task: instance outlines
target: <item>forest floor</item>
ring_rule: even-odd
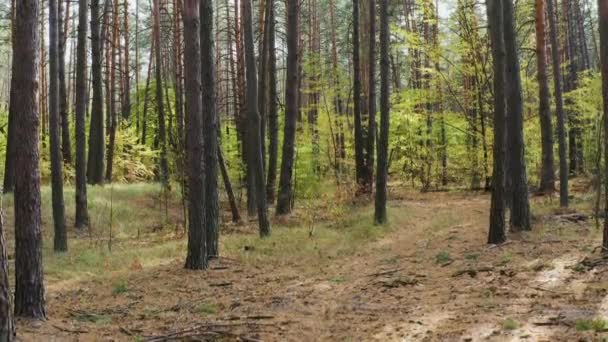
[[[338,341],[361,340],[400,341],[544,341],[601,340],[608,329],[608,265],[595,247],[600,245],[601,237],[592,217],[593,194],[577,193],[572,210],[565,213],[557,210],[557,199],[533,198],[534,231],[510,236],[509,242],[501,246],[486,245],[489,195],[483,193],[457,192],[418,193],[393,190],[390,205],[390,226],[377,228],[371,224],[372,210],[369,204],[348,204],[336,210],[328,204],[301,209],[288,221],[274,222],[273,236],[263,242],[256,237],[254,225],[225,225],[221,243],[223,257],[212,262],[209,272],[184,271],[185,240],[182,233],[174,233],[169,223],[179,218],[178,200],[170,203],[167,220],[160,226],[144,220],[159,210],[154,188],[141,185],[114,189],[116,218],[112,226],[117,230],[110,253],[105,233],[73,235],[69,254],[58,256],[45,248],[48,320],[42,322],[18,321],[18,335],[24,341],[88,341],[105,340],[128,341],[202,340],[239,341]],[[136,239],[132,237],[133,227],[122,226],[119,220],[138,215],[132,225],[147,225]]]

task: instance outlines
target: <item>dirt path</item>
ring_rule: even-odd
[[[488,205],[488,197],[479,195],[449,194],[432,194],[391,202],[392,211],[407,211],[407,218],[394,224],[394,231],[348,255],[327,260],[320,257],[314,264],[297,262],[279,267],[272,264],[246,263],[230,259],[215,260],[209,273],[185,272],[180,262],[148,269],[134,269],[124,284],[124,293],[115,285],[85,281],[70,285],[69,291],[52,287],[48,294],[49,320],[43,323],[20,322],[20,336],[25,340],[151,340],[155,336],[182,338],[195,335],[228,340],[301,341],[333,341],[356,340],[403,341],[569,341],[581,338],[599,338],[600,333],[578,332],[576,326],[580,320],[608,316],[608,277],[602,269],[581,273],[575,271],[577,264],[597,242],[595,233],[588,225],[540,220],[535,226],[544,233],[521,235],[502,247],[490,248],[485,245]]]

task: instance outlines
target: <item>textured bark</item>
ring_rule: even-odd
[[[130,76],[131,72],[130,63],[130,44],[129,21],[129,0],[123,0],[124,9],[124,14],[123,25],[125,41],[124,52],[124,62],[123,81],[123,85],[122,116],[126,121],[130,118],[131,110],[131,87]]]
[[[546,46],[545,23],[545,7],[544,0],[535,0],[536,38],[537,66],[537,78],[539,85],[539,114],[541,129],[542,161],[542,168],[540,178],[540,191],[549,193],[553,192],[555,187],[554,164],[553,139],[553,131],[551,115],[549,86],[547,74],[547,57]]]
[[[0,342],[10,342],[16,340],[14,319],[13,315],[12,294],[10,289],[8,267],[7,247],[4,232],[4,220],[3,218],[4,214],[0,207]]]
[[[100,37],[100,0],[91,0],[91,40],[92,62],[92,88],[93,96],[91,105],[88,159],[87,178],[88,183],[94,185],[103,185],[104,181],[104,171],[105,139],[104,124],[103,101],[102,68],[102,41]]]
[[[111,26],[111,30],[108,28],[108,40],[111,45],[108,48],[110,59],[110,63],[109,78],[107,79],[109,91],[107,95],[108,97],[108,129],[109,141],[107,146],[105,178],[107,183],[112,183],[113,169],[117,124],[116,93],[116,69],[120,68],[116,60],[118,54],[120,54],[119,39],[119,28],[118,5],[118,0],[113,0],[113,5]],[[108,19],[107,23],[110,23],[109,17]]]
[[[270,0],[263,0],[259,2],[259,21],[260,19],[259,27],[261,32],[259,41],[260,45],[258,51],[259,68],[258,73],[258,104],[260,119],[260,128],[261,144],[262,160],[264,164],[264,170],[266,170],[266,138],[267,105],[268,85],[268,39],[268,4]]]
[[[270,235],[270,226],[267,215],[267,207],[265,187],[264,167],[262,157],[262,148],[260,131],[261,121],[258,111],[258,95],[254,49],[253,26],[251,0],[245,0],[243,3],[243,33],[245,52],[247,91],[248,127],[247,133],[248,137],[248,152],[249,164],[252,168],[258,216],[259,233],[262,238]]]
[[[185,43],[184,54],[186,106],[186,140],[188,171],[188,251],[185,268],[193,270],[207,269],[208,265],[207,258],[207,244],[205,230],[205,187],[204,176],[202,107],[201,80],[200,24],[199,15],[199,0],[183,0],[184,41]]]
[[[63,181],[60,128],[60,119],[59,65],[60,61],[59,46],[58,5],[58,0],[49,0],[49,105],[49,121],[50,143],[51,173],[52,197],[52,202],[54,229],[54,251],[67,251],[68,247],[67,242],[67,234],[65,220],[65,211],[63,193]]]
[[[15,183],[15,194],[14,198],[15,216],[15,315],[19,317],[27,317],[43,319],[45,315],[44,282],[42,259],[42,232],[39,159],[39,142],[40,117],[36,100],[38,96],[38,53],[39,35],[37,21],[39,6],[39,0],[19,0],[16,9],[15,41],[20,43],[13,45],[12,72],[14,91],[20,95],[15,97],[14,107],[15,111],[15,132],[20,141],[15,147],[15,169],[20,171]]]
[[[374,173],[375,140],[376,136],[376,79],[375,75],[376,59],[376,4],[375,0],[369,0],[369,43],[368,50],[369,54],[368,67],[368,124],[367,135],[366,156],[365,160],[366,166],[366,174],[367,178],[365,182],[367,192],[371,193],[372,189]]]
[[[563,207],[568,207],[568,168],[567,149],[566,136],[565,117],[563,105],[562,86],[561,63],[559,46],[558,41],[558,29],[555,17],[553,0],[547,1],[547,11],[550,27],[550,38],[552,58],[555,103],[556,107],[557,127],[558,146],[560,163],[559,167],[560,179],[560,205]]]
[[[600,55],[602,79],[603,109],[603,118],[604,132],[608,132],[608,0],[598,0],[599,27],[600,39]],[[604,217],[608,217],[608,190],[608,173],[604,172],[604,179],[605,194],[604,205]],[[605,253],[608,249],[608,220],[605,220],[603,230],[603,249]],[[608,134],[604,133],[604,143],[605,165],[608,168]]]
[[[504,20],[504,37],[506,56],[505,60],[507,109],[509,114],[507,128],[508,149],[510,154],[509,163],[509,172],[511,176],[512,201],[510,218],[511,222],[511,227],[514,231],[531,230],[527,179],[525,159],[525,150],[523,132],[523,104],[520,68],[517,52],[517,44],[513,0],[504,0],[503,4]]]
[[[69,15],[68,11],[64,11],[63,0],[58,0],[58,16],[57,20],[58,30],[58,61],[59,105],[61,128],[61,149],[63,160],[66,164],[70,164],[72,161],[71,151],[70,132],[68,109],[68,94],[66,82],[65,67],[65,53],[67,29],[69,20],[68,19]],[[69,9],[69,5],[65,8]]]
[[[75,116],[76,144],[76,158],[75,165],[76,181],[75,202],[76,206],[75,221],[75,226],[81,229],[89,225],[89,220],[87,204],[86,167],[86,123],[87,89],[87,50],[88,0],[79,0],[79,13],[77,45],[76,76],[75,90],[76,94]]]
[[[354,123],[355,156],[356,164],[356,179],[359,186],[363,188],[366,178],[367,180],[364,155],[364,147],[362,121],[361,104],[361,79],[360,56],[359,12],[359,0],[353,0],[353,13],[352,17],[353,23],[353,97]]]
[[[298,39],[299,23],[299,8],[297,0],[287,0],[287,71],[285,89],[285,101],[286,105],[281,167],[279,185],[279,190],[276,209],[278,215],[285,215],[291,213],[293,198],[293,180],[296,128],[296,124],[298,113],[298,77],[299,43]]]
[[[380,69],[381,79],[380,110],[381,114],[380,123],[380,131],[378,139],[378,153],[376,183],[375,212],[375,222],[378,224],[384,224],[388,221],[386,205],[387,199],[388,157],[389,130],[390,120],[390,72],[389,49],[389,42],[390,36],[389,29],[388,6],[388,0],[380,0]]]
[[[268,23],[267,27],[268,33],[268,114],[268,131],[269,135],[268,156],[268,171],[266,189],[267,197],[269,203],[274,203],[275,199],[278,156],[278,133],[279,129],[278,116],[277,72],[275,20],[275,0],[266,0],[268,8]]]
[[[160,2],[160,0],[154,0],[154,27],[153,32],[155,59],[156,102],[157,106],[158,132],[158,136],[160,147],[160,154],[159,173],[161,182],[163,186],[167,186],[169,181],[168,175],[167,146],[165,112],[163,96],[162,63],[162,56],[161,51],[162,47],[161,42]]]
[[[218,187],[218,131],[216,103],[216,90],[214,53],[213,30],[213,5],[212,0],[202,0],[200,7],[200,30],[201,64],[205,66],[202,70],[202,98],[204,145],[205,173],[205,219],[207,238],[207,252],[209,257],[219,257],[219,210]]]
[[[506,141],[505,130],[506,118],[505,95],[505,57],[506,53],[505,49],[503,29],[504,29],[503,14],[503,0],[487,0],[487,6],[490,38],[492,49],[493,65],[494,75],[493,79],[494,95],[494,152],[493,185],[491,198],[490,221],[488,240],[488,244],[499,244],[506,241],[505,217],[505,145]]]
[[[15,181],[15,170],[14,166],[15,160],[15,146],[16,144],[15,125],[16,116],[15,111],[14,104],[18,95],[15,91],[15,86],[13,83],[16,79],[11,76],[11,81],[9,95],[8,124],[7,141],[5,161],[4,169],[3,190],[4,193],[10,193],[14,191]],[[14,2],[11,0],[11,35],[12,45],[14,46],[18,44],[15,36],[16,28],[16,10]]]

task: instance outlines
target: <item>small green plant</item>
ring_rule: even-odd
[[[608,331],[608,321],[602,318],[597,318],[592,320],[590,319],[580,319],[575,322],[575,327],[577,331],[590,331],[603,332]]]
[[[453,260],[452,259],[449,252],[445,251],[442,251],[435,255],[435,260],[437,264],[444,265],[449,263]]]
[[[128,287],[127,283],[123,280],[121,280],[113,285],[113,287],[112,294],[116,296],[124,293],[128,291]]]
[[[518,328],[519,326],[519,322],[511,318],[508,318],[504,320],[502,324],[503,329],[508,330],[514,330]]]
[[[219,311],[217,305],[212,303],[202,303],[198,305],[197,305],[194,310],[197,314],[206,315],[211,315],[215,314]]]
[[[84,312],[79,312],[75,317],[75,319],[81,322],[87,322],[94,323],[100,325],[102,325],[107,324],[111,322],[111,317],[101,314],[92,313]]]
[[[574,271],[578,273],[584,273],[586,270],[585,266],[580,263],[577,263],[573,268]]]
[[[336,276],[330,279],[330,281],[331,281],[338,284],[343,283],[345,282],[345,278],[342,276]]]
[[[504,266],[510,263],[512,259],[510,254],[507,254],[503,255],[499,263],[500,266]]]
[[[476,261],[478,259],[480,255],[477,253],[470,253],[465,256],[465,259],[473,261]]]

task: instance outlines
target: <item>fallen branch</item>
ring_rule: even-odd
[[[225,287],[233,285],[233,283],[231,282],[222,282],[218,283],[212,283],[208,285],[211,287]]]

